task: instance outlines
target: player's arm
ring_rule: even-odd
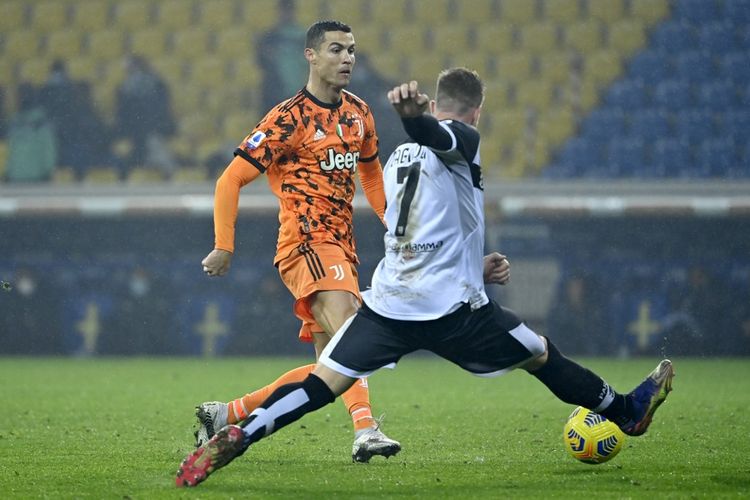
[[[217,181],[215,190],[214,211],[215,247],[202,262],[204,272],[210,276],[222,276],[228,272],[231,262],[231,257],[234,250],[235,227],[238,211],[240,189],[260,175],[262,172],[241,155],[237,155],[231,162]]]
[[[455,136],[434,117],[425,113],[428,107],[429,97],[425,94],[419,93],[417,82],[411,81],[400,85],[388,92],[388,98],[396,111],[400,116],[405,130],[411,139],[417,143],[440,151],[448,151],[455,147]]]
[[[360,182],[368,202],[383,223],[385,224],[384,216],[386,204],[382,168],[379,160],[376,155],[374,160],[367,162],[359,162],[359,172]]]

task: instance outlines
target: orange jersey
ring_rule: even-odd
[[[352,261],[357,262],[356,251],[352,228],[352,202],[355,190],[354,174],[360,168],[362,183],[369,200],[382,219],[385,198],[382,192],[382,174],[378,156],[378,143],[373,117],[367,104],[352,93],[342,91],[342,101],[336,104],[323,103],[303,88],[298,94],[272,109],[238,147],[235,153],[260,171],[266,173],[272,191],[279,199],[280,210],[279,215],[280,226],[275,263],[289,255],[291,251],[302,243],[332,242],[341,246]],[[243,176],[251,181],[254,176]],[[217,248],[219,238],[217,228]],[[365,171],[368,178],[365,184]]]

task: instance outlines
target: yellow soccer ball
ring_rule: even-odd
[[[599,464],[609,461],[619,453],[625,441],[625,435],[617,425],[598,414],[585,408],[579,406],[570,415],[564,427],[563,437],[565,449],[571,456],[580,461],[589,464]]]

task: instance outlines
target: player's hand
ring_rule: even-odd
[[[418,84],[415,80],[408,83],[403,83],[389,91],[387,95],[389,101],[400,116],[406,118],[420,116],[426,112],[429,104],[429,97],[425,94],[419,93]]]
[[[225,250],[218,249],[214,249],[201,262],[203,270],[209,277],[225,275],[229,270],[231,262],[232,253]]]
[[[494,252],[484,257],[483,279],[485,284],[496,284],[505,285],[510,279],[510,265],[506,256],[497,252]]]

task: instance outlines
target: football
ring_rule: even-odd
[[[581,462],[589,464],[598,464],[606,462],[615,457],[621,450],[625,440],[625,435],[617,425],[598,414],[585,408],[579,406],[571,413],[564,427],[563,438],[565,448],[570,455]]]

